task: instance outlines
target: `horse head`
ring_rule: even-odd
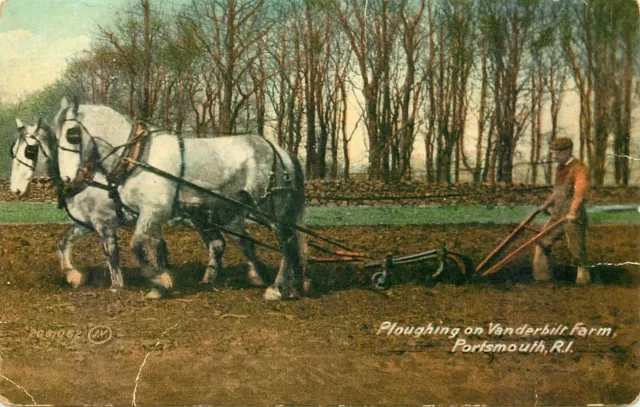
[[[55,119],[55,132],[58,144],[58,165],[60,177],[63,183],[69,186],[79,187],[92,177],[92,173],[99,169],[109,173],[117,163],[119,150],[113,146],[120,146],[127,141],[132,128],[131,124],[127,118],[109,107],[101,105],[79,105],[77,99],[70,102],[64,97],[61,102],[61,108]]]
[[[30,126],[26,126],[18,119],[16,119],[17,135],[12,138],[12,143],[10,149],[12,161],[12,165],[10,183],[10,188],[13,193],[19,196],[23,195],[27,192],[29,184],[33,179],[46,174],[54,177],[55,157],[55,136],[52,129],[40,118],[36,124]]]
[[[59,174],[63,182],[72,182],[76,177],[81,166],[88,158],[86,154],[89,147],[89,140],[90,136],[86,135],[85,127],[82,125],[83,115],[80,111],[78,101],[74,99],[71,103],[64,97],[61,102],[61,109],[56,116],[54,121],[56,138],[58,145],[58,160]]]

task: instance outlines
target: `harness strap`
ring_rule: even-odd
[[[272,167],[272,173],[274,176],[277,169],[277,164],[276,160],[279,160],[281,165],[285,182],[290,183],[291,179],[290,175],[287,170],[283,158],[276,148],[272,142],[265,138],[262,139],[268,143],[272,150],[274,155]]]
[[[137,121],[132,127],[131,133],[128,140],[125,144],[113,148],[111,152],[101,159],[100,162],[104,161],[120,149],[123,149],[118,163],[108,175],[110,182],[121,184],[126,178],[135,168],[131,163],[123,159],[126,158],[130,158],[134,160],[139,160],[145,148],[150,135],[153,132],[148,130],[146,124]]]
[[[185,171],[185,159],[184,154],[185,156],[184,140],[181,135],[176,135],[178,142],[179,146],[180,158],[180,168],[179,177],[181,180],[184,179]],[[174,201],[172,207],[172,213],[173,217],[177,216],[179,209],[179,204],[180,194],[181,188],[183,184],[182,182],[177,182],[176,191],[175,190]]]
[[[115,207],[116,215],[120,224],[124,224],[126,219],[123,209],[127,209],[129,211],[133,213],[137,213],[130,208],[125,205],[122,200],[118,191],[118,185],[114,184],[110,184],[108,191],[110,198],[114,201]]]
[[[291,183],[291,177],[287,169],[283,158],[276,148],[274,144],[264,137],[263,140],[271,147],[273,154],[273,159],[271,172],[269,182],[266,193],[259,199],[258,205],[262,205],[266,201],[271,198],[274,192],[292,192]],[[277,175],[278,160],[280,163],[285,183],[285,187],[277,187]],[[274,212],[274,201],[270,201],[271,211]]]
[[[73,182],[64,185],[63,192],[64,197],[71,197],[76,195],[84,190],[88,186],[93,183],[94,183],[93,179],[97,171],[95,158],[98,154],[95,149],[90,160],[88,160],[84,166],[77,171],[77,175]]]

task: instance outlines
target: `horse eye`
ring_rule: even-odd
[[[81,132],[79,128],[77,127],[73,127],[69,129],[68,129],[66,134],[67,140],[69,143],[75,145],[80,144],[81,140]]]
[[[38,146],[36,145],[29,145],[25,147],[25,154],[24,152],[25,158],[26,158],[30,160],[35,160],[37,156],[38,152]]]

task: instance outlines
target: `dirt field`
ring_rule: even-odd
[[[116,293],[107,290],[106,265],[97,239],[90,237],[76,246],[76,266],[93,273],[89,285],[72,292],[59,271],[54,247],[65,225],[1,226],[2,267],[0,305],[1,374],[9,380],[0,380],[0,394],[15,403],[149,405],[365,404],[404,405],[441,404],[546,405],[624,404],[632,402],[639,392],[640,270],[637,266],[598,266],[603,284],[580,287],[573,285],[565,244],[557,246],[557,283],[540,285],[530,281],[529,255],[493,277],[461,286],[425,281],[420,277],[434,266],[396,270],[394,287],[383,294],[368,288],[368,274],[350,266],[312,266],[316,296],[282,303],[264,303],[261,289],[247,287],[244,282],[245,269],[232,243],[225,258],[227,269],[215,289],[198,285],[207,255],[196,234],[186,229],[168,230],[167,237],[176,288],[172,298],[153,302],[143,300],[144,283],[125,243],[129,233],[121,232],[126,289]],[[377,228],[325,228],[318,231],[380,256],[397,249],[396,254],[407,254],[441,246],[441,242],[479,262],[507,232],[510,226],[457,226]],[[592,226],[589,232],[591,263],[638,261],[640,226]],[[535,327],[566,325],[571,329],[580,321],[589,327],[613,327],[612,335],[570,336],[490,336],[486,331],[490,323],[519,327],[525,324]],[[477,345],[485,341],[523,344],[543,340],[548,351],[556,340],[575,341],[568,353],[474,353],[450,352],[458,338]],[[484,327],[484,334],[451,338],[445,335],[403,336],[376,334],[385,320],[408,326]],[[275,254],[259,251],[274,273],[278,258]]]

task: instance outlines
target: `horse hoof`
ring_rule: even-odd
[[[249,274],[248,279],[249,284],[255,287],[262,287],[266,286],[266,284],[262,278],[258,275],[253,275]]]
[[[581,285],[585,285],[590,283],[591,281],[591,276],[589,270],[583,267],[578,267],[577,273],[576,284]]]
[[[66,272],[66,279],[69,284],[71,285],[73,289],[75,289],[84,283],[86,279],[86,276],[75,269],[73,269]]]
[[[206,285],[213,284],[216,279],[217,275],[217,273],[213,268],[209,267],[208,266],[200,282],[200,284]]]
[[[145,298],[151,300],[159,299],[163,298],[163,294],[162,293],[159,289],[155,288],[153,288],[146,294]]]
[[[282,296],[279,290],[275,289],[272,287],[268,287],[265,291],[264,296],[263,296],[265,300],[270,301],[278,301],[282,299]]]
[[[122,281],[111,283],[110,290],[115,292],[116,291],[122,289],[124,286],[123,282]]]
[[[305,278],[303,282],[303,287],[302,285],[303,293],[306,295],[310,294],[312,289],[312,283],[311,279],[307,278]]]
[[[173,282],[171,277],[168,273],[164,272],[159,275],[152,280],[152,283],[165,289],[169,289],[173,287]]]

